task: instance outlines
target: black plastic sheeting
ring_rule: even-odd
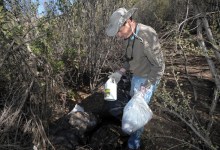
[[[62,117],[51,125],[49,133],[49,139],[56,149],[63,150],[68,150],[79,149],[86,150],[86,149],[90,150],[94,149],[103,150],[110,150],[117,149],[121,150],[126,149],[127,142],[128,136],[122,132],[121,127],[121,121],[123,109],[126,104],[130,99],[129,93],[130,87],[130,79],[128,76],[126,77],[123,76],[122,80],[118,83],[117,94],[118,99],[115,101],[105,101],[103,96],[103,102],[104,100],[103,106],[100,112],[77,112],[72,114],[66,115]],[[89,123],[93,121],[92,125]]]

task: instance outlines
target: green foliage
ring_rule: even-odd
[[[163,107],[164,107],[184,115],[184,112],[187,112],[192,109],[191,108],[190,106],[191,98],[192,98],[189,93],[184,93],[186,92],[181,88],[185,86],[183,84],[179,82],[179,72],[177,72],[174,70],[173,70],[173,74],[175,81],[174,85],[172,86],[175,87],[171,90],[167,90],[170,89],[167,87],[167,83],[166,79],[163,83],[163,85],[160,91],[156,93],[157,96],[162,98],[163,99],[162,104],[163,102]],[[172,68],[174,69],[176,68]]]
[[[71,89],[70,88],[67,92],[67,98],[71,100],[75,100],[75,96],[76,96],[75,92]]]
[[[26,115],[30,112],[35,113],[31,115],[38,116],[34,109],[38,109],[42,111],[39,115],[44,116],[44,112],[46,101],[54,101],[55,94],[52,92],[57,90],[52,89],[55,84],[57,89],[61,89],[59,85],[63,85],[62,76],[65,73],[71,76],[71,82],[83,81],[84,73],[88,73],[89,79],[90,89],[93,89],[100,80],[101,76],[106,74],[105,70],[111,67],[115,68],[121,64],[117,58],[123,54],[121,43],[113,39],[106,37],[105,30],[109,17],[113,11],[119,7],[124,7],[129,8],[134,7],[138,7],[140,22],[153,26],[157,29],[163,27],[164,31],[168,32],[172,30],[176,23],[181,22],[185,15],[185,5],[180,4],[180,6],[175,8],[176,4],[182,2],[179,0],[121,0],[116,1],[90,0],[78,0],[73,4],[67,0],[62,0],[56,5],[52,2],[47,5],[47,15],[37,18],[34,9],[26,7],[25,2],[16,1],[12,11],[5,11],[3,6],[0,5],[0,37],[1,55],[6,57],[4,64],[0,72],[0,79],[1,83],[5,82],[0,88],[4,90],[4,85],[8,85],[16,89],[8,89],[7,94],[14,93],[13,97],[22,101],[28,99],[21,96],[24,94],[20,88],[28,92],[32,99],[28,102],[28,106],[32,105],[30,109],[26,108],[21,114]],[[196,120],[194,123],[192,118],[193,108],[191,102],[193,95],[184,91],[185,84],[180,82],[180,74],[174,66],[172,72],[174,83],[171,91],[167,87],[168,81],[164,81],[164,85],[161,91],[157,92],[157,96],[163,99],[161,107],[166,108],[177,113],[199,131],[204,131],[204,127],[200,125]],[[175,35],[173,31],[170,34],[170,39],[164,39],[168,44],[172,46],[176,44],[178,49],[188,55],[202,55],[202,51],[198,47],[195,35],[192,35],[190,28],[186,26],[179,35]],[[216,39],[220,39],[219,28],[219,14],[210,15],[211,28]],[[75,94],[72,89],[67,91],[68,98],[73,99]],[[28,87],[33,83],[32,79],[36,80],[36,91]],[[58,7],[63,14],[58,15],[55,9]],[[38,66],[35,76],[33,67]],[[26,116],[20,119],[32,118],[32,116]],[[13,51],[16,46],[21,46],[15,51]],[[37,104],[42,105],[34,105],[33,100]],[[77,75],[70,73],[77,72]],[[213,55],[212,50],[209,55]],[[78,84],[69,84],[72,85],[80,85]],[[17,91],[21,92],[16,95]],[[16,126],[22,125],[18,123]],[[34,60],[29,59],[34,57]],[[40,137],[39,134],[35,135]],[[24,8],[19,6],[25,6]]]
[[[82,52],[84,51],[80,51],[80,52],[81,53],[77,54],[77,49],[73,48],[71,48],[67,49],[69,48],[65,49],[64,53],[63,54],[62,60],[63,60],[67,67],[73,67],[77,69],[79,69],[78,63],[79,63],[78,57],[80,57],[77,55],[80,55],[82,57],[86,55]]]
[[[60,73],[64,71],[64,62],[60,60],[56,60],[54,61],[50,61],[51,64],[53,69],[53,73],[56,74]]]
[[[46,46],[44,42],[40,40],[35,40],[37,41],[33,41],[31,44],[31,48],[34,53],[40,55],[43,53],[46,48]]]
[[[7,22],[4,22],[6,23],[2,26],[3,32],[3,34],[4,32],[6,37],[9,36],[13,36],[16,32],[17,31],[19,31],[20,25],[19,26],[15,20],[12,19],[14,18],[9,19],[8,17],[10,16],[7,15]],[[20,33],[22,32],[17,32],[19,33]],[[17,26],[19,27],[16,27]]]
[[[172,14],[174,14],[174,5],[172,4],[172,0],[141,0],[137,5],[138,9],[139,8],[137,17],[134,17],[140,22],[151,26],[158,31],[163,27],[164,27],[164,21],[170,21],[174,22],[174,17],[176,16]]]
[[[202,54],[202,52],[200,48],[199,48],[197,43],[196,42],[194,38],[193,40],[193,36],[189,35],[187,36],[182,36],[177,39],[176,38],[177,43],[186,54],[194,55],[197,56]]]
[[[210,22],[210,26],[214,39],[216,39],[220,44],[220,18],[219,20],[220,16],[220,12],[215,12],[217,13],[214,13],[209,16],[210,18],[209,17]]]
[[[191,30],[187,28],[185,29],[184,29],[180,36],[177,38],[175,38],[178,45],[182,51],[184,51],[185,54],[189,55],[200,56],[204,56],[204,51],[202,51],[197,42],[196,35],[192,35],[189,31]],[[208,55],[211,57],[215,56],[214,55],[214,51],[210,49],[208,49]]]
[[[10,74],[6,72],[2,69],[0,71],[0,84],[1,82],[0,88],[6,88],[6,87],[5,83],[6,84],[9,82],[11,78],[10,79]]]
[[[167,13],[171,6],[171,0],[154,0],[151,4],[153,5],[150,7],[154,7],[155,11],[153,11],[157,17],[162,19],[165,20],[163,19],[167,16],[164,16],[168,14]]]
[[[3,10],[3,6],[0,6],[0,25],[3,20],[4,14]]]

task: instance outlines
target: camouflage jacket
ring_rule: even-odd
[[[134,75],[149,79],[153,84],[162,77],[165,67],[164,59],[163,55],[156,31],[152,28],[152,27],[141,24],[137,24],[136,31],[135,30],[136,35],[134,35],[125,41],[126,49],[125,55],[126,61],[123,66],[126,70],[130,70],[133,74]]]

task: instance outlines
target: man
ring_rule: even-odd
[[[131,83],[130,95],[133,96],[137,91],[141,91],[143,93],[145,101],[149,103],[151,98],[157,87],[164,72],[165,66],[164,60],[157,34],[155,30],[152,27],[144,25],[140,23],[136,23],[131,16],[136,12],[137,8],[133,8],[127,11],[125,8],[119,8],[111,15],[108,26],[105,33],[109,36],[116,36],[125,40],[126,49],[125,50],[125,56],[126,60],[123,65],[120,69],[109,76],[119,82],[122,76],[128,71],[129,71],[133,74],[132,78]],[[144,126],[130,135],[128,142],[128,149],[139,149],[140,145],[140,141],[141,135],[144,130]]]

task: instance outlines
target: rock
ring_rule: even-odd
[[[92,113],[77,111],[79,112],[72,113],[70,114],[69,123],[72,127],[76,128],[79,132],[83,134],[84,133],[91,130],[96,126],[98,122],[97,123],[97,118]]]
[[[84,145],[86,145],[87,141],[86,132],[88,132],[95,128],[97,124],[97,118],[92,113],[84,112],[76,111],[78,112],[72,112],[69,114],[64,116],[55,122],[50,128],[50,138],[51,142],[54,146],[56,149],[69,150],[76,149],[76,147]]]
[[[79,145],[81,140],[77,135],[75,135],[73,130],[69,129],[65,130],[61,130],[56,133],[56,134],[51,137],[51,141],[56,149],[70,150],[73,149]]]

